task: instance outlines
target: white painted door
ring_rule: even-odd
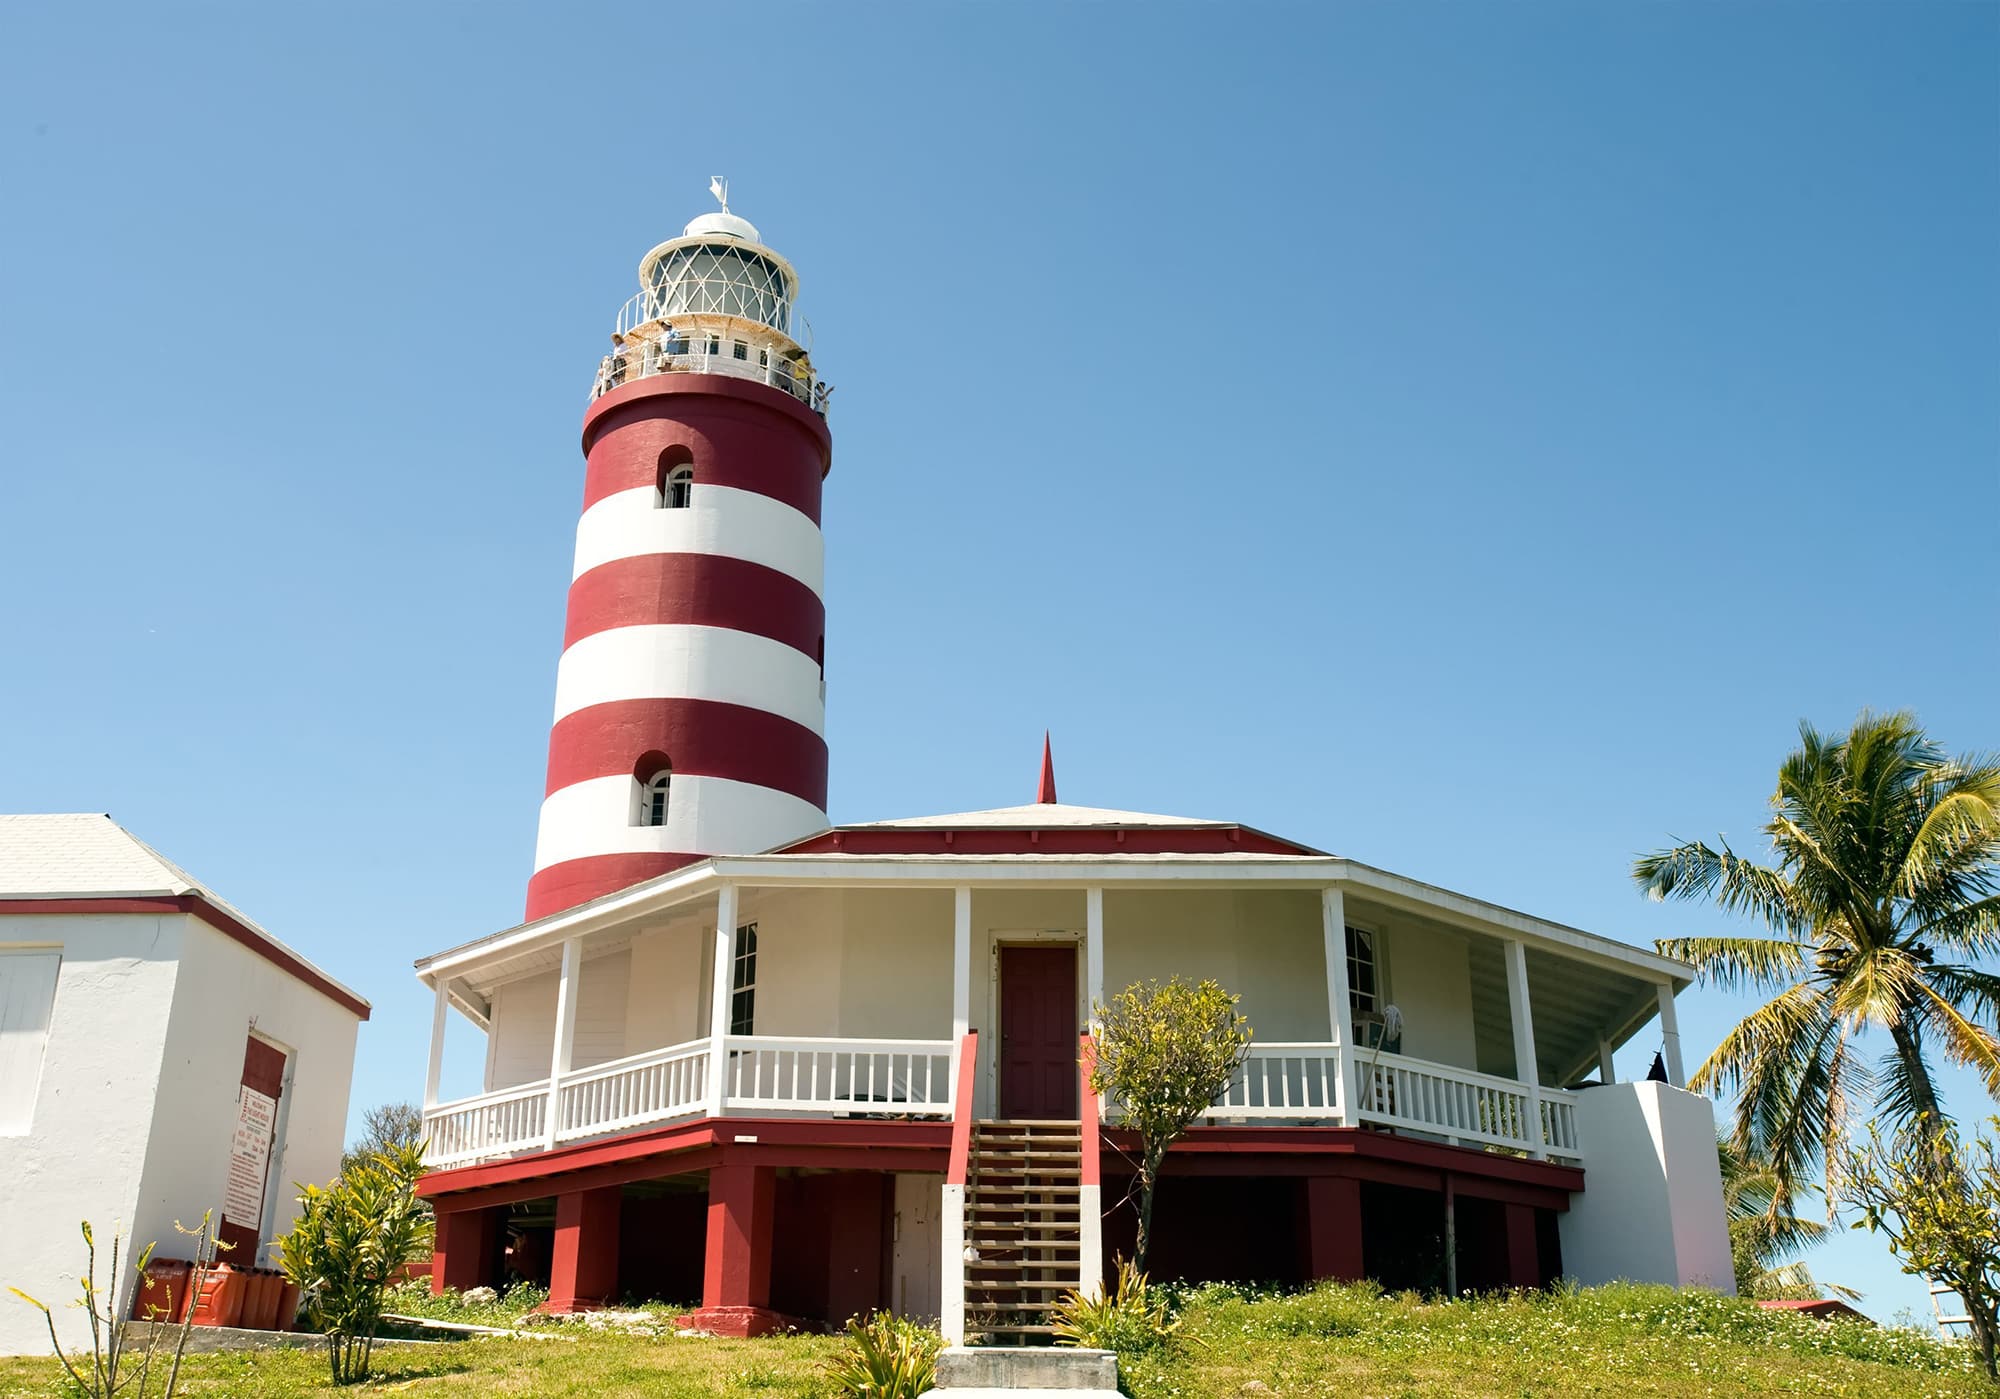
[[[942,1244],[940,1220],[943,1176],[934,1174],[897,1174],[895,1178],[895,1202],[892,1260],[892,1302],[894,1311],[903,1316],[936,1323],[941,1306],[940,1255]]]

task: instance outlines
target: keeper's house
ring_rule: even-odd
[[[339,1165],[358,1024],[370,1013],[368,1003],[279,942],[105,815],[0,815],[0,1285],[18,1287],[52,1305],[66,1344],[87,1344],[86,1318],[70,1306],[85,1259],[79,1222],[91,1221],[99,1243],[99,1286],[109,1285],[109,1242],[115,1229],[165,1258],[190,1256],[173,1226],[215,1210],[232,1264],[267,1264],[263,1245],[289,1228],[295,1209],[291,1182],[330,1180]],[[0,1295],[0,1353],[45,1353],[49,1339],[42,1315],[13,1297]],[[114,1302],[123,1311],[131,1306],[131,1271],[123,1268]]]
[[[1377,1278],[1388,1285],[1464,1289],[1627,1278],[1732,1286],[1709,1103],[1684,1091],[1673,997],[1691,978],[1685,964],[1231,824],[1045,802],[1023,807],[830,829],[767,854],[707,858],[417,963],[437,1007],[427,1102],[442,1287],[493,1284],[514,1273],[550,1283],[558,1310],[636,1294],[701,1301],[693,1322],[738,1334],[887,1307],[941,1318],[949,1334],[1033,1335],[1062,1288],[1094,1285],[1133,1235],[1126,1133],[1080,1086],[1091,1004],[1147,978],[1212,977],[1237,994],[1257,1037],[1248,1064],[1172,1156],[1157,1215],[1152,1272],[1193,1279]],[[454,1010],[486,1032],[483,1093],[436,1102],[445,1023]],[[1615,1051],[1643,1071],[1660,1048],[1670,1083],[1617,1081]]]

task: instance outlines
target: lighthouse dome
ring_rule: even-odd
[[[704,214],[690,221],[685,227],[682,237],[724,237],[738,239],[752,243],[761,243],[759,232],[749,221],[724,209]]]

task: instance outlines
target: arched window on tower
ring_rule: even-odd
[[[641,784],[637,825],[656,828],[665,827],[668,819],[672,771],[670,765],[663,765]]]
[[[672,447],[661,453],[656,476],[656,505],[663,508],[686,508],[691,505],[694,480],[694,469],[690,454],[685,447]]]

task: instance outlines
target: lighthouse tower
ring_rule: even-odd
[[[647,253],[639,265],[640,292],[623,307],[582,424],[586,471],[535,860],[525,915],[532,921],[713,854],[760,852],[825,827],[828,756],[824,733],[821,493],[831,454],[824,386],[794,334],[797,275],[746,220],[728,211],[726,183],[711,184],[722,206]]]

